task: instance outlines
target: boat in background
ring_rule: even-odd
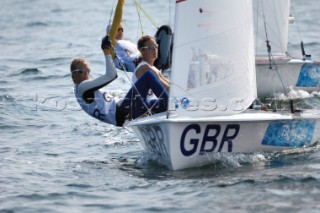
[[[258,88],[257,89],[258,97],[272,97],[279,93],[287,94],[290,89],[301,89],[308,92],[320,90],[320,61],[313,61],[310,55],[306,54],[303,46],[303,42],[301,40],[301,46],[302,58],[296,58],[288,54],[288,35],[289,23],[294,23],[294,18],[290,14],[290,8],[291,0],[253,0],[255,40],[255,44],[257,83]]]
[[[257,97],[252,0],[176,0],[175,28],[168,112],[128,121],[127,126],[133,128],[139,137],[146,152],[155,157],[156,160],[174,170],[197,167],[212,163],[217,155],[221,153],[251,153],[259,151],[276,151],[311,146],[320,139],[320,111],[306,111],[283,110],[277,112],[260,110],[254,105],[251,110],[251,105]]]

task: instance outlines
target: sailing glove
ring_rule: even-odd
[[[109,49],[110,48],[112,44],[111,43],[110,37],[107,35],[102,39],[101,45],[101,49]]]

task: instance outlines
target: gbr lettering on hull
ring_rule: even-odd
[[[228,152],[232,152],[233,146],[233,140],[237,137],[240,130],[240,124],[228,124],[223,131],[220,125],[216,124],[210,124],[206,125],[203,133],[200,124],[189,124],[183,131],[181,135],[180,142],[180,147],[181,153],[185,156],[190,156],[195,154],[198,152],[199,155],[202,155],[206,153],[215,152],[213,151],[221,152],[221,151],[226,143]],[[220,141],[218,140],[219,134],[223,134]],[[190,138],[189,140],[185,138]],[[200,149],[198,148],[200,145]]]

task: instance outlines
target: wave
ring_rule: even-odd
[[[6,93],[10,91],[12,91],[16,88],[8,87],[10,88],[6,88],[2,87],[4,88],[0,88],[0,92],[2,93]],[[9,82],[7,81],[0,81],[0,84],[3,85],[7,84],[11,86]],[[2,100],[2,96],[6,96],[8,94],[3,94],[5,95],[0,95],[1,96],[0,101]]]
[[[159,174],[163,172],[166,173],[172,173],[175,177],[190,178],[198,178],[209,177],[213,174],[224,172],[228,172],[230,170],[240,169],[244,169],[243,167],[260,166],[264,167],[270,165],[282,163],[291,163],[293,160],[295,163],[297,158],[299,162],[303,162],[311,154],[318,152],[320,149],[320,145],[317,144],[309,147],[298,148],[275,152],[263,152],[245,153],[217,153],[213,156],[210,156],[211,164],[199,167],[189,169],[174,171],[170,171],[170,169],[165,166],[165,162],[161,162],[161,160],[157,159],[154,155],[144,152],[138,156],[137,162],[133,165],[132,163],[133,170],[138,168],[141,173],[145,170],[150,171],[156,171],[157,174],[150,173],[148,174],[149,178],[159,178]],[[222,187],[223,186],[230,185],[234,185],[242,182],[244,180],[236,180],[236,182],[228,183],[223,183]],[[252,180],[245,179],[245,182]],[[130,164],[125,166],[130,167]]]
[[[307,47],[312,46],[319,46],[320,44],[319,42],[307,42],[303,44]]]
[[[12,77],[22,75],[37,75],[42,73],[42,71],[37,68],[24,68],[22,69],[21,69],[13,73],[8,75],[10,77]]]
[[[34,130],[34,129],[38,130],[42,128],[51,128],[50,124],[48,123],[43,122],[39,124],[30,124],[30,121],[35,121],[31,118],[26,118],[19,120],[12,119],[8,118],[2,119],[3,123],[0,124],[0,129],[3,130],[8,130],[12,133],[16,133],[20,134],[28,129],[30,129]],[[19,136],[15,135],[10,138],[12,139],[16,137],[18,137]]]
[[[288,93],[288,94],[281,93],[277,93],[271,98],[281,100],[283,101],[295,99],[303,99],[316,97],[320,94],[317,91],[311,92],[310,93],[307,91],[300,89],[295,89],[291,87],[289,92]]]
[[[33,81],[31,80],[39,81],[51,79],[65,78],[66,76],[70,76],[69,73],[67,74],[60,75],[56,74],[44,75],[44,72],[38,68],[24,68],[12,73],[7,75],[9,77],[14,77],[21,76],[21,77],[20,81],[24,82]]]
[[[9,70],[9,66],[2,64],[0,64],[0,70]],[[1,36],[0,38],[1,40]]]
[[[25,25],[28,27],[41,27],[46,26],[44,27],[48,26],[48,24],[44,22],[38,21],[34,21],[36,22],[30,22]]]
[[[261,99],[262,103],[263,103],[271,109],[276,109],[280,110],[289,109],[291,108],[291,104],[293,104],[294,109],[308,110],[313,109],[313,110],[318,109],[320,109],[320,92],[318,91],[309,92],[304,90],[290,88],[290,90],[288,94],[280,93],[275,94],[273,97],[268,97]]]
[[[61,62],[59,61],[65,62],[67,59],[69,62],[69,58],[61,57],[56,57],[52,58],[48,58],[42,59],[39,61],[46,62],[54,62],[58,61]]]
[[[26,68],[28,69],[24,69],[20,71],[20,74],[27,75],[33,75],[41,73],[41,71],[37,68]]]
[[[258,184],[262,183],[267,184],[271,187],[266,190],[274,194],[279,194],[277,193],[292,195],[292,190],[275,189],[271,186],[276,186],[283,185],[290,186],[292,183],[295,187],[298,183],[299,184],[303,185],[307,183],[312,183],[309,185],[318,184],[319,184],[319,179],[315,178],[317,177],[298,175],[299,176],[277,175],[270,175],[272,176],[260,178],[260,176],[256,177],[232,178],[234,179],[231,178],[227,180],[222,180],[215,185],[217,187],[223,187],[221,188],[232,186],[244,184]]]
[[[9,94],[3,94],[5,95],[0,95],[0,102],[9,102],[7,101],[11,102],[14,102],[14,97]]]
[[[56,79],[61,76],[55,75],[51,75],[49,76],[38,76],[26,77],[20,80],[23,82],[25,82],[34,81],[32,80],[36,81],[40,81],[52,79]]]
[[[56,79],[62,76],[56,75],[44,75],[44,74],[40,69],[36,68],[25,68],[17,71],[8,75],[8,77],[15,77],[19,76],[23,77],[20,80],[20,81],[25,82],[33,81],[33,80],[37,81],[41,80]]]

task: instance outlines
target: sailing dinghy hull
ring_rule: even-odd
[[[232,116],[223,116],[215,118],[192,119],[188,118],[172,118],[166,119],[164,115],[156,115],[130,122],[130,125],[135,131],[139,137],[145,151],[150,154],[159,162],[166,165],[169,169],[176,170],[198,167],[212,163],[219,153],[244,153],[267,152],[286,150],[301,147],[311,146],[319,140],[320,121],[320,116],[310,116],[306,114],[298,118],[290,114],[286,115],[282,115],[277,113],[263,112],[255,112],[251,113],[243,113]]]
[[[302,54],[305,60],[299,59],[295,59],[288,55],[289,23],[293,23],[293,18],[290,11],[291,0],[252,0],[253,11],[255,48],[256,64],[257,93],[260,98],[271,97],[275,94],[285,94],[291,89],[299,89],[310,92],[315,90],[320,91],[320,62],[312,61],[310,55],[306,55],[303,48]],[[302,41],[291,41],[294,42],[301,42],[301,47],[303,47]],[[269,60],[271,60],[271,70]]]
[[[256,60],[256,68],[257,90],[258,97],[263,98],[272,97],[276,94],[285,94],[291,90],[289,89],[308,91],[306,92],[320,91],[320,61],[314,61],[297,59],[293,59],[285,57],[281,58],[275,58],[270,69],[270,64],[268,59],[260,59]]]

